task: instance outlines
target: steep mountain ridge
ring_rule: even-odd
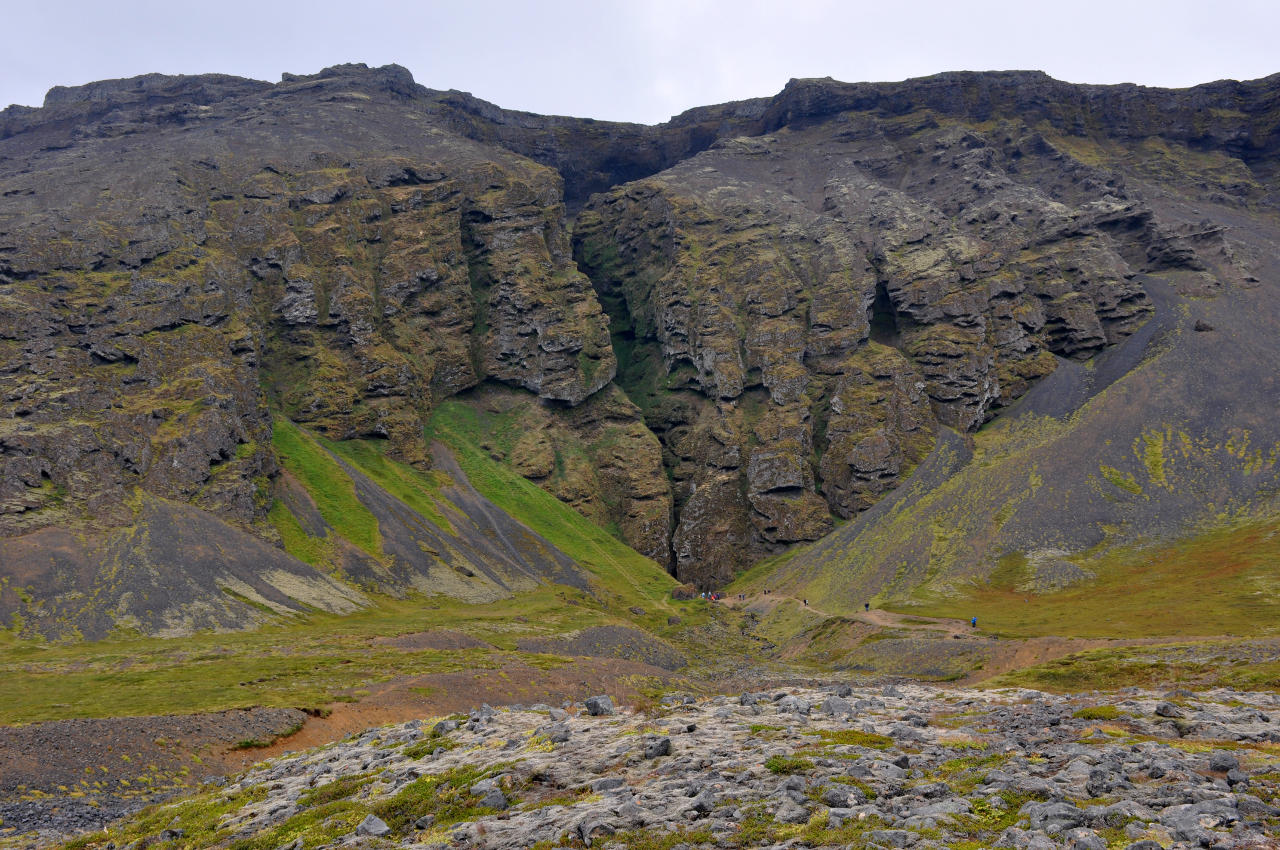
[[[379,439],[388,461],[430,479],[429,426],[442,400],[464,395],[492,432],[474,435],[484,450],[686,580],[713,587],[761,557],[816,538],[879,501],[940,447],[1014,403],[1058,416],[1057,439],[1041,446],[1062,464],[1031,467],[1060,499],[1024,499],[1017,483],[944,510],[1004,528],[1000,535],[916,513],[917,527],[875,539],[875,569],[857,521],[791,562],[796,586],[852,587],[844,603],[945,572],[982,570],[1003,554],[1058,546],[1068,553],[1263,507],[1274,485],[1273,362],[1275,221],[1280,79],[1219,83],[1173,92],[1130,86],[1072,86],[1033,72],[954,74],[884,85],[796,79],[775,97],[692,110],[654,127],[510,112],[463,94],[421,88],[404,69],[341,66],[271,84],[228,77],[144,77],[51,91],[43,109],[9,108],[0,122],[0,534],[12,562],[49,558],[56,576],[62,551],[93,574],[96,548],[126,527],[146,538],[152,504],[197,511],[219,534],[269,548],[298,575],[392,593],[430,587],[431,559],[410,570],[375,531],[304,525],[307,498],[291,498],[272,410],[328,440]],[[1141,439],[1140,421],[1175,428],[1178,407],[1200,410],[1194,428],[1168,431],[1164,445],[1217,446],[1247,471],[1214,462],[1194,468],[1217,487],[1180,493],[1167,473],[1157,500],[1143,486],[1120,534],[1109,532],[1117,494],[1096,483],[1133,477],[1120,446]],[[71,609],[56,578],[30,582],[16,566],[0,596],[0,615]],[[1079,415],[1106,362],[1120,363],[1106,393],[1124,436],[1110,449],[1107,417]],[[1233,333],[1232,379],[1210,383],[1215,340]],[[928,490],[983,490],[973,463]],[[155,574],[181,576],[188,568],[178,550],[149,564]],[[222,594],[223,626],[251,621],[244,603]],[[1091,359],[1110,346],[1141,337],[1134,359]],[[1155,351],[1173,351],[1155,377],[1132,380]],[[1204,412],[1204,394],[1217,391],[1234,413]],[[411,523],[440,526],[427,499]],[[839,539],[853,556],[834,560],[821,547]],[[1006,425],[977,449],[1003,452]],[[174,594],[177,607],[203,604],[201,593]],[[73,591],[93,597],[103,575]],[[221,553],[247,568],[261,558]]]

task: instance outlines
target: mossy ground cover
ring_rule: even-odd
[[[446,474],[436,471],[422,472],[385,456],[386,442],[366,440],[330,441],[320,439],[321,444],[370,477],[374,482],[446,532],[453,531],[452,525],[440,508],[440,502],[444,499],[439,490],[452,481]]]
[[[374,607],[344,616],[313,614],[297,622],[237,633],[202,633],[180,638],[127,637],[95,642],[57,644],[11,640],[0,644],[0,672],[9,684],[0,711],[0,723],[13,724],[81,717],[99,717],[198,712],[257,706],[315,708],[356,697],[370,686],[399,676],[497,668],[510,661],[526,661],[534,666],[567,663],[567,659],[537,654],[512,652],[523,627],[530,636],[571,630],[602,614],[566,603],[564,588],[547,588],[485,605],[441,604],[429,599],[380,599]],[[377,638],[442,628],[468,631],[500,649],[405,650],[379,644]]]
[[[1280,633],[1280,517],[1213,531],[1150,549],[1113,549],[1095,557],[1078,561],[1080,566],[1097,574],[1095,579],[1060,591],[1037,595],[1018,588],[1026,576],[1025,562],[1012,558],[985,581],[964,588],[959,597],[928,597],[900,611],[966,619],[976,615],[983,630],[1004,636],[1023,637],[1050,635],[1077,637],[1258,636]]]
[[[157,848],[228,847],[232,850],[270,850],[299,841],[302,848],[309,850],[349,834],[370,813],[382,818],[398,837],[415,833],[413,822],[427,814],[434,817],[435,830],[496,811],[479,806],[480,798],[468,791],[473,784],[500,771],[502,766],[483,768],[466,767],[421,777],[391,796],[368,799],[364,790],[376,777],[370,773],[343,777],[304,795],[298,800],[298,811],[283,821],[247,835],[237,832],[243,828],[224,821],[223,816],[265,796],[264,785],[247,792],[228,792],[211,788],[176,802],[154,805],[110,830],[91,833],[66,843],[63,850],[89,850],[142,840]]]
[[[1065,693],[1083,690],[1113,690],[1125,687],[1165,688],[1181,686],[1192,688],[1228,687],[1244,690],[1280,690],[1280,660],[1254,660],[1231,644],[1197,644],[1154,647],[1133,647],[1087,651],[1001,675],[983,684],[990,687],[1028,687],[1051,692]]]

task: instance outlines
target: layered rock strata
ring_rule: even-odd
[[[984,134],[922,115],[890,122],[854,112],[813,128],[784,128],[766,136],[728,140],[668,171],[594,198],[579,216],[574,238],[579,265],[590,275],[614,321],[615,346],[628,354],[619,378],[646,410],[647,421],[663,441],[680,511],[673,541],[679,576],[712,585],[779,545],[815,539],[831,529],[831,515],[847,518],[869,506],[927,453],[938,425],[972,431],[1053,369],[1060,358],[1084,359],[1135,331],[1151,310],[1148,300],[1123,250],[1150,218],[1150,210],[1107,175],[1063,157],[1050,173],[1025,175],[1018,165],[1026,150],[1049,146],[1044,137],[1014,122]]]

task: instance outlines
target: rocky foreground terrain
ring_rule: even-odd
[[[109,847],[453,847],[984,847],[1045,848],[1276,847],[1280,818],[1280,696],[1227,691],[1058,696],[1030,690],[954,690],[914,684],[854,689],[845,683],[707,698],[668,696],[645,711],[618,710],[606,696],[562,707],[515,706],[373,729],[326,747],[265,762],[226,785],[208,787],[198,796],[151,810],[126,825],[90,834],[82,846]]]

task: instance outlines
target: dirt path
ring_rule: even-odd
[[[824,618],[842,617],[846,619],[905,632],[928,632],[951,638],[959,638],[989,642],[990,655],[981,668],[973,671],[955,683],[962,686],[975,685],[1009,672],[1042,664],[1077,653],[1095,649],[1145,646],[1169,643],[1197,643],[1233,639],[1229,636],[1180,636],[1137,638],[1079,638],[1052,636],[998,639],[975,628],[966,620],[899,613],[877,608],[845,614],[835,614],[787,594],[769,593],[740,599],[732,598],[721,600],[721,604],[764,612],[771,611],[783,602],[793,603]]]
[[[770,610],[785,601],[797,603],[803,609],[827,618],[841,617],[882,627],[919,630],[938,631],[950,635],[974,636],[978,634],[967,621],[950,618],[928,617],[912,614],[901,614],[877,608],[848,614],[834,614],[802,600],[786,595],[770,593],[766,595],[749,596],[744,600],[733,598],[720,599],[720,604],[736,607]]]

